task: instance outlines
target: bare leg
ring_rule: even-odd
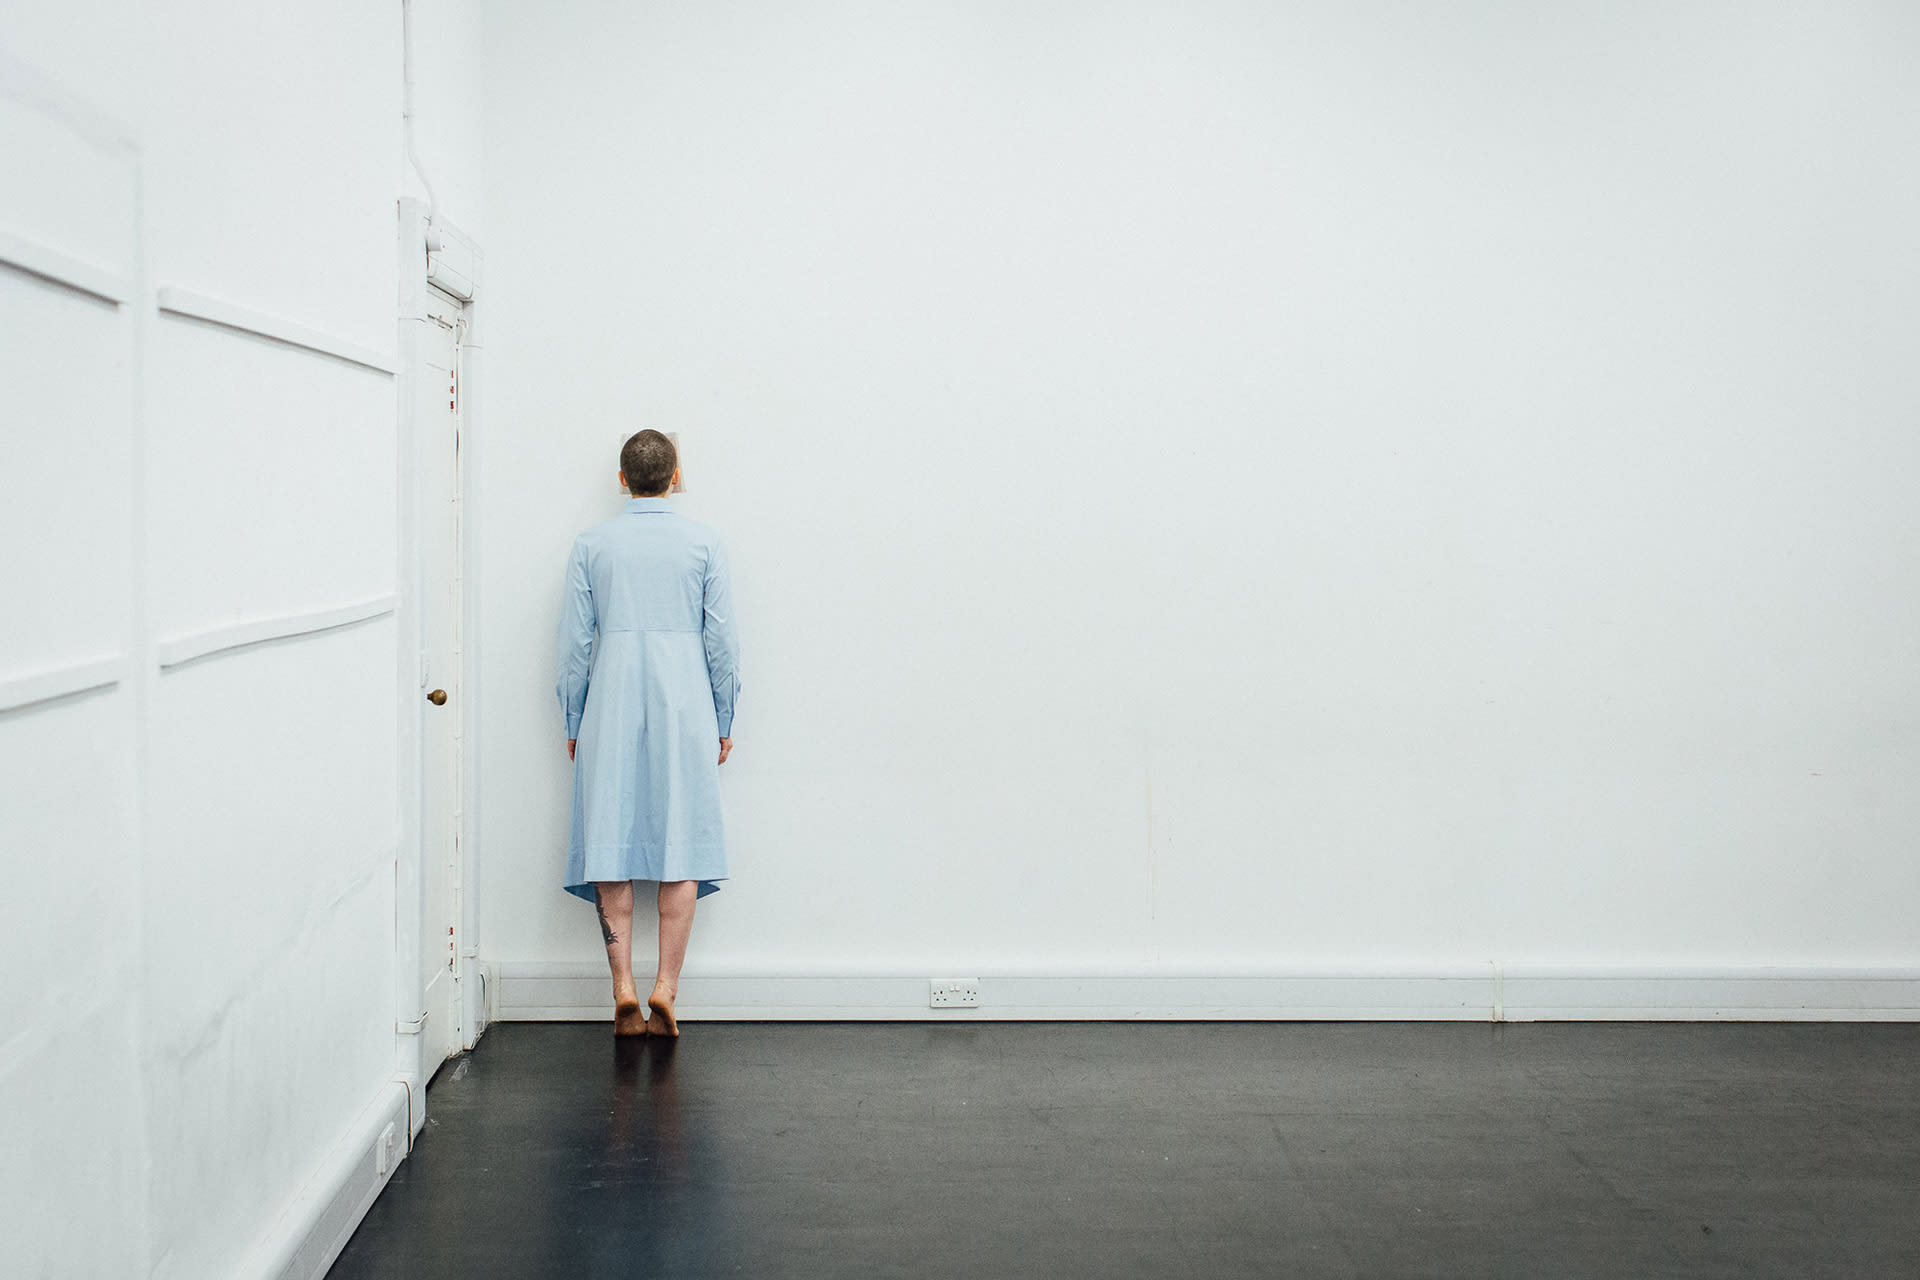
[[[648,1001],[654,1012],[648,1023],[648,1031],[675,1037],[679,1034],[674,1009],[678,983],[687,948],[698,895],[698,881],[661,882],[657,899],[659,919],[659,957],[656,981]]]
[[[640,1004],[632,968],[631,933],[634,895],[631,881],[616,882],[595,882],[596,906],[613,982],[615,1002],[615,1030],[617,1035],[645,1034],[646,1014]]]

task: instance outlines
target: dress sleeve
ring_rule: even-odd
[[[576,539],[568,561],[558,633],[556,691],[563,711],[567,738],[577,739],[586,700],[596,626],[596,612],[587,570],[585,547]]]
[[[730,579],[725,548],[717,542],[712,545],[704,576],[702,634],[720,737],[730,737],[736,701],[740,686],[738,674],[738,640],[732,610]]]

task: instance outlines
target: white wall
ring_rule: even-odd
[[[1200,972],[1537,965],[1909,967],[1920,961],[1908,907],[1920,890],[1920,683],[1917,327],[1915,20],[1893,5],[1265,6],[571,3],[486,9],[492,369],[485,499],[483,950],[496,961],[591,976],[599,945],[584,906],[560,893],[567,773],[549,666],[560,570],[571,534],[614,510],[617,443],[644,424],[687,433],[692,489],[680,505],[727,534],[737,572],[745,668],[735,757],[724,772],[734,884],[702,905],[689,974]]]
[[[389,374],[159,309],[178,290],[378,356],[395,349],[397,200],[402,193],[400,8],[396,0],[281,7],[199,0],[164,8],[100,1],[9,6],[0,18],[0,257],[31,258],[120,296],[117,304],[0,265],[0,361],[8,465],[0,470],[0,687],[21,694],[20,677],[47,672],[49,690],[99,676],[100,688],[0,710],[0,863],[5,869],[0,945],[9,994],[0,1022],[0,1227],[10,1275],[205,1277],[257,1273],[321,1196],[342,1142],[395,1090],[396,635],[393,615],[160,667],[168,645],[245,621],[297,629],[290,619],[396,591],[395,387]]]

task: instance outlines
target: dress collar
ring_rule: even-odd
[[[670,499],[663,497],[633,497],[626,502],[623,511],[628,514],[649,513],[670,513],[674,510]]]

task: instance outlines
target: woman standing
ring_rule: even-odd
[[[668,494],[681,480],[676,447],[659,431],[643,430],[627,440],[621,452],[620,481],[632,496],[620,514],[578,536],[569,559],[559,632],[557,689],[574,767],[567,891],[596,903],[614,986],[616,1035],[678,1034],[674,1005],[697,898],[715,891],[727,876],[717,768],[728,759],[738,690],[737,646],[724,548],[714,530],[674,514]],[[636,881],[658,882],[659,958],[653,989],[643,1005],[632,971],[631,928]]]

